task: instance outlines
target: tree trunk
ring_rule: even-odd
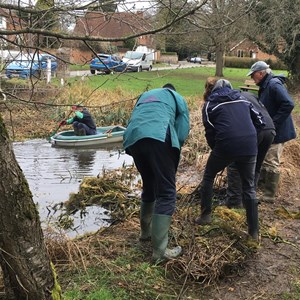
[[[223,73],[224,57],[224,48],[223,46],[219,44],[216,48],[216,69],[215,76],[218,77],[223,77]]]
[[[3,273],[6,296],[5,300],[40,300],[53,299],[52,294],[54,287],[54,273],[51,267],[50,262],[45,245],[38,212],[33,200],[28,184],[23,173],[16,160],[4,123],[0,114],[0,172],[1,176],[0,183],[0,209],[1,213],[0,224],[0,262]]]

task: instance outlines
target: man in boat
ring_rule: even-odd
[[[142,178],[143,184],[141,197],[140,224],[141,231],[140,240],[142,242],[151,240],[153,248],[152,261],[158,263],[167,259],[176,258],[181,254],[182,250],[180,246],[171,249],[167,248],[168,242],[168,234],[172,216],[175,210],[176,200],[176,174],[179,161],[181,148],[188,136],[190,126],[189,123],[189,112],[186,102],[182,96],[177,92],[172,84],[167,84],[160,88],[154,89],[143,93],[138,99],[133,111],[123,138],[123,145],[126,153],[132,156],[136,166]]]
[[[67,125],[72,124],[74,129],[75,135],[79,136],[92,135],[96,134],[96,125],[90,113],[86,108],[81,105],[76,105],[72,106],[72,108],[73,113],[74,112],[75,116],[61,122],[60,125]]]

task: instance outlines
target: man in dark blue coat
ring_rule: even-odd
[[[257,61],[251,68],[247,75],[251,77],[259,88],[258,97],[259,95],[259,101],[263,103],[272,118],[276,131],[276,135],[272,144],[267,153],[261,170],[260,179],[260,186],[263,192],[263,200],[267,202],[273,202],[278,186],[280,174],[280,161],[283,150],[284,143],[295,138],[296,134],[291,114],[294,107],[294,103],[287,90],[284,84],[286,79],[283,75],[275,76],[267,64],[262,61]]]

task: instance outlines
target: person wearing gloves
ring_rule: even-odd
[[[260,176],[259,185],[263,193],[263,201],[268,202],[273,202],[277,191],[280,175],[280,165],[284,144],[288,141],[296,138],[296,133],[291,114],[294,107],[294,103],[285,86],[286,77],[282,75],[275,76],[269,67],[270,66],[263,61],[258,61],[252,65],[250,70],[246,76],[251,76],[257,86],[259,86],[258,97],[259,101],[265,106],[271,117],[275,126],[276,131],[276,135],[272,144],[267,153],[263,163]]]
[[[261,166],[268,150],[272,143],[276,134],[275,127],[271,117],[265,107],[257,98],[253,93],[247,92],[241,92],[241,95],[247,99],[247,101],[251,102],[256,110],[262,114],[266,124],[263,129],[259,131],[257,136],[258,142],[258,150],[256,162],[255,173],[255,188],[257,187],[257,183],[259,179]],[[242,208],[242,189],[240,177],[235,163],[231,163],[227,168],[227,177],[226,206],[229,208]]]
[[[265,124],[262,116],[244,96],[242,96],[240,91],[232,89],[230,82],[224,79],[208,78],[205,88],[204,98],[205,102],[202,111],[203,124],[205,128],[205,136],[208,144],[212,150],[207,161],[202,181],[199,190],[201,201],[201,214],[194,222],[199,225],[205,225],[211,223],[213,186],[214,180],[217,174],[231,163],[235,163],[241,178],[244,207],[245,207],[249,234],[253,239],[258,240],[259,236],[258,207],[254,182],[257,150],[257,132],[256,128],[263,128]]]
[[[167,259],[176,258],[181,254],[182,250],[180,246],[171,249],[167,248],[168,244],[168,234],[172,217],[176,204],[176,173],[180,158],[181,148],[188,136],[190,126],[189,123],[189,111],[185,100],[180,94],[176,92],[175,87],[170,83],[165,85],[161,88],[153,89],[143,93],[139,98],[133,110],[123,137],[123,145],[126,153],[132,156],[135,164],[142,178],[142,187],[140,217],[140,226],[141,230],[140,241],[144,241],[151,240],[153,248],[152,261],[158,263]]]
[[[84,107],[80,105],[74,105],[73,107],[72,105],[72,110],[75,114],[75,116],[61,122],[59,126],[72,124],[75,134],[79,136],[92,135],[96,134],[96,126],[94,121],[89,111]]]

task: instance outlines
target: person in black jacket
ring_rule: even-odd
[[[251,237],[257,240],[259,236],[258,211],[255,187],[254,181],[257,151],[257,132],[256,128],[263,128],[265,124],[261,113],[255,110],[252,104],[237,90],[233,90],[229,81],[222,79],[208,78],[205,88],[205,92],[204,97],[205,103],[202,109],[202,117],[205,130],[206,141],[212,150],[208,159],[199,191],[201,200],[201,215],[195,221],[196,224],[201,225],[209,224],[211,220],[212,205],[213,185],[216,174],[228,166],[228,165],[234,161],[241,177],[242,185],[243,199],[246,212],[248,227],[248,232]]]
[[[75,116],[61,122],[59,126],[72,124],[74,129],[75,135],[83,136],[88,135],[92,135],[96,134],[96,125],[90,113],[86,108],[81,105],[74,105],[73,107],[72,105],[72,110],[75,114]]]
[[[276,135],[275,126],[272,119],[264,105],[261,103],[253,93],[245,92],[241,92],[241,95],[253,104],[254,108],[263,115],[264,120],[266,124],[263,129],[259,131],[257,136],[258,142],[258,150],[255,171],[255,187],[257,187],[257,183],[259,178],[260,172],[261,167],[268,150],[270,147]],[[227,168],[227,189],[226,206],[229,208],[242,208],[242,189],[240,177],[235,163],[231,163]]]

